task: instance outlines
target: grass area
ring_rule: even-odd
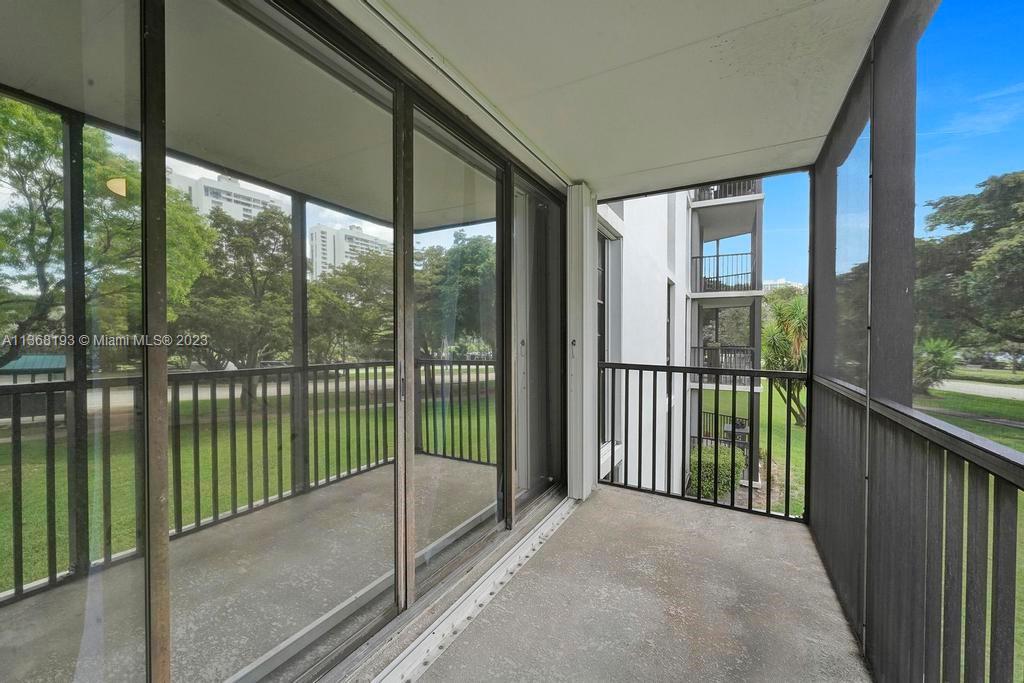
[[[772,510],[782,514],[785,510],[784,486],[785,480],[785,461],[787,438],[787,412],[785,399],[773,390],[771,398],[771,428],[768,424],[768,391],[767,382],[763,380],[759,412],[759,447],[764,467],[767,463],[768,442],[770,437],[772,456]],[[790,514],[796,516],[803,515],[805,485],[806,429],[797,425],[794,420],[790,433]],[[718,400],[718,414],[732,417],[732,391],[720,389]],[[735,416],[745,418],[750,414],[749,393],[737,391]],[[701,410],[705,412],[714,412],[715,398],[713,389],[703,389]],[[800,392],[801,399],[806,397],[806,389]]]
[[[987,422],[982,418],[992,418],[1018,421],[1024,423],[1024,402],[1012,399],[979,396],[955,392],[936,390],[929,395],[914,395],[914,407],[949,423],[1020,451],[1024,453],[1024,428]]]
[[[1024,385],[1024,372],[1020,371],[1015,372],[1011,370],[1003,369],[994,369],[972,368],[961,366],[954,370],[951,379],[971,381],[1018,385]]]
[[[315,450],[313,415],[310,419],[310,477],[336,476],[340,465],[343,472],[394,457],[394,409],[389,403],[373,421],[373,413],[365,408],[335,409],[333,401],[326,411],[322,395],[318,397]],[[291,423],[286,396],[280,421],[276,413],[276,397],[268,396],[268,416],[264,422],[261,403],[254,403],[250,451],[245,403],[236,401],[235,447],[236,481],[234,488],[238,510],[250,504],[250,471],[253,503],[291,489]],[[24,424],[22,446],[22,523],[25,583],[47,576],[47,530],[46,459],[42,421]],[[197,401],[198,431],[192,431],[192,401],[181,400],[180,459],[181,522],[184,527],[196,521],[196,480],[200,517],[211,517],[214,507],[214,447],[211,404],[208,400]],[[134,434],[129,419],[119,420],[112,415],[110,441],[111,552],[115,553],[135,547],[135,477]],[[456,400],[454,413],[437,405],[439,432],[455,430],[455,440],[448,439],[448,452],[488,461],[485,439],[489,422],[491,462],[496,459],[497,447],[494,402],[466,400],[461,414]],[[13,514],[10,430],[4,427],[0,434],[8,442],[0,444],[0,545],[0,591],[13,588]],[[67,445],[61,429],[55,443],[55,501],[56,551],[58,572],[68,566]],[[91,555],[94,560],[103,557],[102,444],[98,430],[89,443],[89,507]],[[231,512],[231,441],[228,401],[221,395],[217,403],[217,509],[220,514]],[[169,512],[172,529],[176,518],[173,436],[169,436]],[[424,407],[423,420],[433,425],[429,407]],[[461,433],[465,451],[455,449]],[[264,432],[267,440],[266,467],[263,452]],[[198,435],[198,455],[193,451],[194,435]],[[482,438],[477,440],[478,412]],[[329,433],[323,422],[330,417]],[[279,457],[278,431],[282,437]]]

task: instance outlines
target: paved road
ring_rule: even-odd
[[[945,380],[938,388],[942,390],[988,397],[1011,399],[1024,401],[1024,385],[1010,385],[960,380]]]

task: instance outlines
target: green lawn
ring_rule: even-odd
[[[1020,451],[1024,452],[1024,429],[1011,426],[995,424],[983,421],[979,418],[997,418],[1024,422],[1024,402],[1010,399],[979,396],[947,391],[936,390],[928,395],[914,395],[914,407],[952,424]]]
[[[285,492],[291,488],[290,421],[287,396],[283,398],[282,419],[276,418],[276,397],[268,395],[268,417],[264,423],[259,401],[253,407],[251,459],[246,428],[246,404],[236,399],[235,451],[236,467],[236,503],[239,510],[247,507],[250,500],[248,471],[252,469],[252,500],[256,502],[277,495],[279,483]],[[376,424],[366,408],[335,411],[333,400],[325,411],[322,394],[318,399],[316,451],[312,415],[310,419],[310,478],[314,476],[313,452],[317,454],[316,473],[320,479],[338,472],[339,421],[341,472],[394,456],[394,410],[391,404],[377,414]],[[46,479],[45,444],[42,423],[26,422],[23,428],[22,474],[24,578],[26,582],[46,577]],[[204,519],[213,513],[213,444],[210,401],[198,400],[199,428],[198,477],[194,469],[192,401],[181,400],[180,473],[181,522],[184,527],[195,521],[195,483],[198,478],[200,515]],[[134,435],[127,420],[114,419],[110,438],[111,550],[115,553],[135,547],[135,490]],[[448,436],[448,453],[488,461],[485,438],[489,422],[491,462],[496,460],[497,448],[494,401],[469,401],[467,397],[460,416],[458,400],[453,414],[437,405],[439,444],[442,427]],[[8,427],[0,435],[9,441],[0,445],[0,556],[0,591],[13,588],[11,454]],[[231,512],[231,443],[228,402],[222,394],[217,401],[217,510],[222,514]],[[91,554],[94,559],[102,558],[102,495],[101,444],[98,433],[89,441],[89,503]],[[67,484],[66,443],[61,430],[55,443],[56,543],[58,572],[67,566]],[[175,525],[176,499],[174,481],[173,437],[169,439],[169,512],[172,529]],[[267,431],[267,490],[264,486],[263,433]],[[425,406],[421,415],[429,423],[427,435],[432,435],[429,408]],[[282,434],[279,468],[277,432]],[[464,451],[455,447],[461,431]],[[482,437],[477,441],[478,411]],[[330,416],[329,432],[325,432],[324,420]]]
[[[951,378],[961,380],[998,383],[1003,384],[1024,384],[1024,372],[1001,369],[992,369],[970,368],[959,366],[953,373]]]
[[[784,496],[787,412],[784,398],[772,390],[772,418],[770,431],[768,425],[767,382],[763,380],[759,414],[759,444],[763,468],[767,463],[768,440],[770,436],[772,455],[772,511],[782,513],[786,510]],[[805,494],[805,471],[806,431],[804,427],[796,425],[794,420],[790,435],[790,515],[802,516]],[[728,417],[732,415],[732,391],[719,389],[718,414]],[[750,412],[748,392],[736,391],[736,416],[746,418]],[[714,412],[715,398],[713,389],[703,389],[701,411]],[[804,389],[800,397],[807,395]]]

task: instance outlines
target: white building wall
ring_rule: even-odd
[[[611,344],[609,360],[662,366],[668,363],[667,349],[668,282],[674,283],[672,300],[671,365],[686,365],[689,332],[688,291],[690,240],[689,192],[671,194],[627,200],[622,206],[622,221],[615,220],[607,207],[601,207],[601,215],[615,224],[618,240],[613,244],[612,253],[618,262],[609,266],[610,273],[621,272],[622,278],[609,278],[609,286],[620,290],[609,295],[610,303],[619,297],[608,321]],[[659,375],[656,391],[652,385],[653,375],[645,372],[643,384],[645,410],[642,416],[637,413],[640,402],[633,397],[616,418],[616,441],[622,441],[628,419],[630,436],[628,452],[617,449],[615,460],[620,479],[628,468],[630,484],[648,487],[652,486],[652,473],[662,491],[666,482],[669,411],[669,397],[665,372]],[[674,454],[681,452],[680,444],[685,443],[684,424],[681,411],[684,388],[680,377],[673,380],[672,419]],[[616,379],[617,403],[623,404],[625,375],[621,370]],[[684,463],[676,456],[672,462],[673,482],[682,481],[681,473]],[[630,392],[639,391],[639,373],[633,371],[630,377]],[[654,429],[655,410],[657,414],[657,433]],[[650,401],[652,395],[657,396],[656,404]]]

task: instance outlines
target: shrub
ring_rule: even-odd
[[[734,473],[737,486],[746,466],[746,458],[744,452],[738,446],[735,453],[735,469],[730,473],[731,455],[731,443],[720,443],[718,461],[718,487],[716,493],[715,484],[714,448],[713,444],[703,444],[700,448],[700,458],[701,462],[699,488],[699,496],[703,499],[718,499],[723,496],[728,496],[731,490]],[[692,493],[698,485],[698,446],[691,447],[689,466],[689,488]]]
[[[922,341],[914,350],[913,386],[915,392],[926,393],[935,385],[950,377],[956,366],[956,347],[948,340],[936,338],[930,338]]]

